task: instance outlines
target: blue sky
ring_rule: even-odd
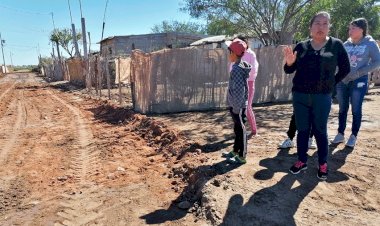
[[[51,45],[49,42],[49,36],[53,28],[51,13],[54,15],[54,23],[56,28],[71,28],[70,14],[67,0],[0,0],[0,30],[2,38],[5,42],[4,49],[5,61],[7,65],[11,64],[11,57],[14,65],[38,64],[38,52],[43,56],[50,56],[51,50]],[[147,34],[151,32],[151,28],[156,24],[160,24],[164,20],[177,20],[182,22],[191,21],[196,21],[187,14],[179,10],[184,4],[183,0],[109,0],[106,12],[105,23],[104,38],[115,35]],[[96,44],[101,39],[101,35],[104,11],[107,0],[81,0],[83,17],[86,19],[86,24],[87,32],[91,32],[91,50],[98,50],[100,45]],[[81,17],[79,0],[70,0],[70,3],[73,21],[77,30],[81,31]],[[3,64],[2,58],[0,58],[0,63]]]

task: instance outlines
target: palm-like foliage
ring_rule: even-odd
[[[73,57],[73,53],[74,47],[73,39],[71,31],[71,29],[65,28],[63,29],[54,29],[51,34],[50,37],[50,41],[56,43],[58,52],[59,52],[59,45],[68,53],[70,57]],[[81,39],[82,36],[81,33],[77,32],[76,37],[77,35],[77,40]]]

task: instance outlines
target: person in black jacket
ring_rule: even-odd
[[[303,170],[307,170],[307,156],[309,135],[312,126],[318,149],[318,159],[319,165],[317,177],[323,180],[327,179],[328,171],[327,165],[328,149],[327,122],[331,107],[333,89],[336,83],[342,80],[350,71],[350,65],[348,55],[341,40],[328,36],[330,25],[330,15],[326,12],[319,12],[311,19],[310,26],[310,31],[311,39],[298,43],[293,51],[289,46],[285,47],[284,52],[285,62],[284,71],[289,74],[295,72],[292,91],[293,97],[293,108],[295,116],[298,133],[297,138],[297,148],[298,160],[290,169],[290,173],[297,174]]]

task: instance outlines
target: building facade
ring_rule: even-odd
[[[131,54],[132,50],[139,49],[145,52],[151,52],[159,50],[166,48],[178,48],[187,47],[191,43],[202,38],[206,37],[206,35],[193,34],[183,33],[169,32],[171,33],[162,33],[146,34],[138,35],[116,36],[109,37],[100,41],[100,53],[102,57],[112,58],[120,56],[127,56]]]

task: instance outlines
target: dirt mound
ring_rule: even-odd
[[[153,147],[155,151],[149,157],[155,155],[162,155],[167,161],[175,163],[166,176],[169,178],[177,178],[181,182],[172,182],[175,184],[180,183],[185,186],[183,191],[173,203],[189,202],[191,207],[193,203],[200,201],[202,195],[200,193],[204,184],[211,178],[219,174],[218,172],[223,169],[216,166],[204,165],[208,160],[205,154],[203,154],[202,146],[196,142],[190,140],[175,129],[167,126],[165,123],[135,112],[129,109],[121,108],[110,104],[104,100],[97,108],[92,110],[96,119],[112,124],[121,124],[127,128],[124,130],[137,134],[147,142],[148,146]]]
[[[118,124],[128,122],[134,120],[134,118],[135,112],[129,109],[127,109],[115,106],[108,103],[108,101],[104,101],[100,103],[99,104],[96,108],[90,109],[94,114],[95,119],[104,122],[112,124]]]

